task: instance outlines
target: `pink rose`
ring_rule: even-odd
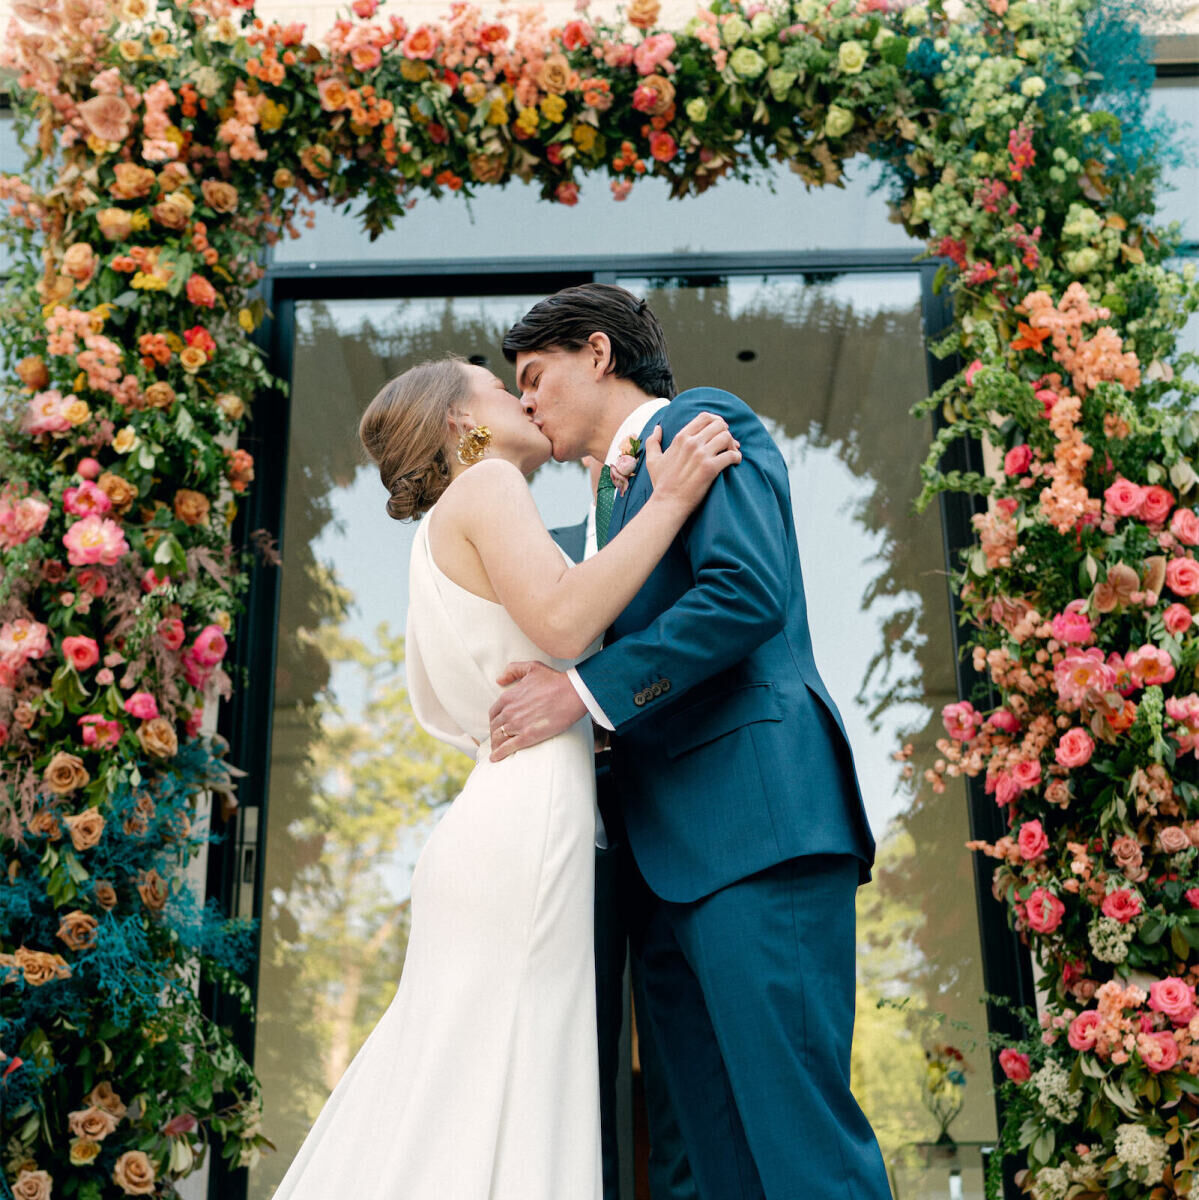
[[[1014,1083],[1021,1084],[1028,1081],[1031,1077],[1031,1065],[1028,1055],[1010,1048],[1006,1048],[999,1053],[999,1063],[1007,1078]]]
[[[114,672],[108,668],[104,668],[97,672],[95,679],[98,686],[107,686],[113,683],[115,678]]]
[[[1166,854],[1176,854],[1181,853],[1191,848],[1191,841],[1185,829],[1176,825],[1162,827],[1158,832],[1157,837],[1158,844],[1162,852]]]
[[[1058,764],[1070,770],[1088,763],[1093,755],[1095,744],[1091,736],[1082,727],[1073,727],[1066,732],[1059,741],[1055,750],[1055,759]]]
[[[1111,515],[1118,517],[1132,516],[1138,512],[1143,502],[1145,489],[1120,476],[1116,481],[1105,490],[1105,510]]]
[[[1194,989],[1179,977],[1168,977],[1150,984],[1149,1008],[1166,1016],[1176,1025],[1187,1025],[1196,1013]]]
[[[1191,907],[1199,909],[1199,887],[1192,887],[1185,891],[1184,896],[1188,903]]]
[[[100,657],[98,644],[94,639],[84,636],[71,636],[64,639],[62,645],[63,654],[77,671],[86,670],[97,663]]]
[[[1137,1049],[1145,1065],[1150,1072],[1156,1074],[1174,1068],[1180,1057],[1180,1050],[1172,1033],[1164,1031],[1156,1033],[1141,1033],[1137,1035]]]
[[[1168,606],[1163,614],[1163,621],[1167,631],[1179,637],[1191,627],[1193,619],[1191,611],[1184,605],[1176,602]]]
[[[1097,1039],[1096,1034],[1096,1029],[1100,1022],[1099,1012],[1095,1010],[1089,1010],[1080,1014],[1071,1021],[1068,1032],[1068,1044],[1076,1051],[1088,1051],[1094,1048]]]
[[[640,75],[647,76],[656,72],[660,66],[672,71],[672,65],[667,61],[676,48],[675,40],[668,32],[647,36],[633,51],[633,60]]]
[[[151,567],[144,572],[141,581],[141,587],[143,592],[150,593],[170,583],[170,577],[166,575],[159,576],[155,568]]]
[[[1127,888],[1119,888],[1108,894],[1104,899],[1101,906],[1101,910],[1104,915],[1125,925],[1142,911],[1140,898]]]
[[[1170,531],[1178,541],[1186,545],[1193,546],[1199,545],[1199,517],[1193,510],[1180,508],[1175,510],[1170,525]]]
[[[1150,485],[1144,489],[1140,506],[1137,515],[1149,524],[1160,524],[1164,522],[1174,504],[1174,497],[1165,489],[1157,485]]]
[[[190,647],[183,655],[183,670],[185,679],[190,686],[197,688],[205,687],[211,675],[211,668],[199,662]]]
[[[986,723],[993,728],[1007,734],[1013,735],[1019,732],[1021,728],[1021,724],[1018,718],[1009,710],[1001,708],[992,713]]]
[[[1166,584],[1175,594],[1188,597],[1199,593],[1199,563],[1190,558],[1174,558],[1168,564],[1166,570]]]
[[[1026,907],[1026,918],[1028,925],[1038,933],[1046,934],[1051,933],[1058,928],[1065,913],[1065,906],[1060,900],[1045,888],[1039,886],[1030,894]]]
[[[223,631],[218,625],[210,624],[204,628],[194,641],[191,654],[201,666],[210,667],[219,664],[227,653],[227,641]]]
[[[124,703],[124,710],[132,716],[140,720],[152,720],[159,716],[158,706],[153,696],[147,692],[139,691],[130,696]]]
[[[167,648],[171,650],[178,650],[182,645],[185,639],[185,631],[183,623],[179,618],[165,618],[159,622],[158,629],[159,637]]]
[[[1032,455],[1031,447],[1026,443],[1014,447],[1007,451],[1004,460],[1004,469],[1006,474],[1010,476],[1019,476],[1027,472],[1031,463]]]
[[[1025,760],[1016,764],[1012,769],[1012,779],[1022,791],[1040,784],[1042,776],[1041,762],[1034,760]]]
[[[1035,819],[1026,822],[1021,826],[1017,840],[1020,852],[1025,861],[1031,862],[1042,856],[1049,846],[1049,840],[1043,829],[1041,822]]]
[[[962,701],[945,705],[942,710],[942,718],[944,726],[949,736],[957,740],[968,741],[975,737],[982,718],[969,701]]]
[[[1070,606],[1063,612],[1054,617],[1051,624],[1053,637],[1058,641],[1067,644],[1085,644],[1091,637],[1093,628],[1090,620],[1086,613]],[[1086,602],[1074,602],[1082,604]]]
[[[78,724],[81,728],[83,745],[93,749],[103,750],[116,745],[121,735],[121,727],[117,721],[108,719],[102,715],[92,713],[78,718]]]

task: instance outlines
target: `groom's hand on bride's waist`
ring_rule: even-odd
[[[490,710],[491,762],[497,762],[517,751],[540,743],[568,729],[586,714],[586,708],[567,675],[536,661],[510,663],[496,681],[505,690]]]

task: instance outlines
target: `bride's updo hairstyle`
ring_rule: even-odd
[[[452,356],[416,365],[387,382],[369,404],[360,421],[359,437],[366,452],[379,469],[381,479],[390,494],[386,507],[389,516],[397,520],[415,519],[431,507],[450,483],[450,472],[445,453],[450,410],[463,404],[469,393],[469,379],[461,358]]]

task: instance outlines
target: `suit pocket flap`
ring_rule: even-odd
[[[709,698],[672,715],[663,727],[662,738],[666,755],[674,758],[746,725],[758,721],[781,721],[783,716],[781,703],[771,682],[739,686],[718,699]]]

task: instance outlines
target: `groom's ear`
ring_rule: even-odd
[[[606,333],[597,331],[588,337],[588,344],[592,357],[592,362],[598,379],[611,373],[613,364],[613,353],[610,339]]]

